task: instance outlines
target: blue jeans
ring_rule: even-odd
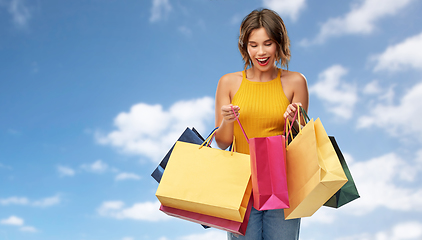
[[[259,211],[252,207],[248,224],[245,236],[238,235],[236,234],[228,233],[228,240],[299,240],[300,219],[284,220],[284,209],[273,210],[269,210]]]

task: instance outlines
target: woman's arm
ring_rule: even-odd
[[[231,106],[239,117],[239,112],[240,108],[237,106],[232,106],[231,101],[232,96],[231,95],[232,91],[235,87],[236,83],[233,74],[225,74],[219,81],[216,92],[215,101],[215,126],[220,128],[216,131],[215,138],[216,142],[219,148],[225,149],[231,145],[233,138],[233,123],[235,120],[235,116],[232,111]]]
[[[295,114],[298,109],[297,105],[301,105],[305,110],[306,111],[308,111],[309,100],[309,96],[306,78],[302,74],[298,73],[295,73],[290,76],[288,84],[288,88],[292,91],[292,97],[291,104],[288,106],[284,115],[285,118],[288,117],[289,121],[293,121]],[[300,120],[301,120],[301,125],[305,125],[304,117],[302,116]],[[295,123],[295,127],[298,127],[297,123]]]

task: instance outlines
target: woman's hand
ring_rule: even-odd
[[[234,110],[235,113],[238,118],[240,114],[239,112],[240,108],[239,106],[235,106],[231,104],[228,105],[223,105],[221,108],[221,114],[223,117],[223,121],[230,123],[235,121],[236,119],[234,114],[233,111]],[[232,109],[233,107],[233,110]]]
[[[294,116],[295,118],[296,113],[299,109],[300,108],[298,107],[303,105],[300,103],[293,103],[289,105],[288,106],[284,114],[284,118],[289,118],[287,119],[291,122],[293,122]]]

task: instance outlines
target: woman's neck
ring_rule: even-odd
[[[267,71],[261,71],[254,67],[251,68],[246,70],[246,76],[248,80],[259,82],[267,82],[272,80],[276,78],[278,74],[278,69],[275,65],[274,67],[270,69]]]

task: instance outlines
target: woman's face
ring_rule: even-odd
[[[275,66],[276,57],[275,56],[277,49],[276,43],[271,40],[266,31],[265,28],[259,28],[252,31],[249,37],[248,42],[247,48],[249,56],[253,63],[254,67],[255,67],[262,71],[267,71]]]

